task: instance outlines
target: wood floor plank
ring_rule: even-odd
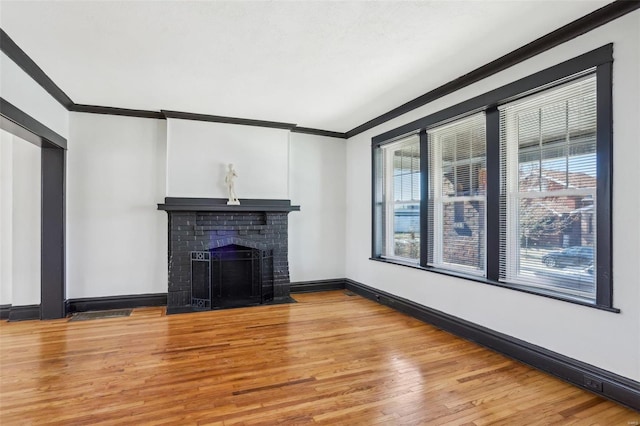
[[[554,378],[515,361],[358,296],[349,296],[342,291],[294,295],[298,303],[166,316],[165,307],[136,308],[129,317],[73,322],[62,320],[0,323],[0,424],[108,425],[119,424],[179,425],[342,424],[354,425],[395,424],[589,424],[624,425],[640,419],[640,414]]]

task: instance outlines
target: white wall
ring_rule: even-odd
[[[165,200],[166,122],[162,120],[78,113],[72,113],[70,119],[70,138],[68,142],[67,171],[67,298],[75,298],[154,293],[167,292],[167,214],[157,210],[157,204]]]
[[[235,182],[235,188],[238,198],[271,199],[289,199],[288,179],[289,135],[288,130],[229,124],[173,119],[167,119],[167,197],[196,197],[227,198],[227,192],[224,180],[228,164],[233,163],[238,176]]]
[[[291,199],[293,204],[301,206],[301,212],[289,213],[289,260],[291,281],[319,280],[345,277],[344,258],[345,165],[346,143],[340,139],[292,133],[286,130],[217,123],[169,119],[167,126],[167,196],[227,198],[224,180],[227,163],[233,163],[238,175],[235,188],[239,198],[274,199]]]
[[[67,110],[10,59],[5,54],[0,52],[0,96],[11,103],[43,124],[62,136],[68,139],[69,131],[69,114]]]
[[[77,113],[71,113],[71,131],[67,156],[67,298],[75,298],[167,292],[167,215],[155,206],[165,198],[166,182],[174,189],[166,192],[170,196],[216,197],[227,198],[223,181],[226,164],[233,161],[239,175],[235,188],[240,198],[288,199],[291,192],[292,203],[302,205],[302,211],[289,213],[289,260],[291,281],[305,281],[345,277],[344,259],[346,141],[339,139],[290,133],[286,131],[246,126],[169,119],[168,121]]]
[[[328,279],[345,277],[345,214],[346,192],[345,183],[346,161],[346,140],[340,139],[296,133],[292,133],[290,153],[290,183],[292,204],[301,206],[301,211],[289,213],[289,253],[290,275],[292,282]]]
[[[640,289],[639,283],[640,235],[638,184],[640,180],[640,152],[638,120],[640,116],[640,11],[637,11],[493,76],[350,139],[347,148],[347,162],[346,277],[484,326],[636,380],[640,380]],[[524,293],[423,271],[369,260],[371,238],[370,145],[372,137],[411,121],[473,97],[603,45],[614,41],[614,118],[613,259],[614,305],[622,311],[618,314]]]
[[[2,258],[1,265],[0,304],[10,304],[17,306],[40,304],[40,273],[41,221],[41,151],[39,147],[1,130],[1,150],[2,182],[0,186],[2,200],[0,225],[2,243],[0,247]]]
[[[12,268],[13,259],[12,255],[13,249],[12,225],[13,211],[13,135],[5,131],[0,129],[0,305],[10,305],[12,302]]]

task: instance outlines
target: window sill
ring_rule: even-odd
[[[426,267],[413,263],[401,261],[394,259],[370,257],[370,260],[394,265],[403,266],[458,278],[477,282],[482,284],[486,284],[527,293],[533,295],[545,297],[557,300],[614,313],[621,313],[620,309],[596,304],[574,299],[561,294],[546,290],[542,290],[527,286],[516,284],[508,284],[478,276],[451,271],[430,267]]]

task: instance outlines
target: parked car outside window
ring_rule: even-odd
[[[560,268],[568,266],[588,266],[594,263],[594,251],[593,247],[587,246],[572,246],[560,251],[552,252],[545,255],[541,259],[544,264],[549,267],[556,267]]]

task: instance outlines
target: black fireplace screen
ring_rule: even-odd
[[[210,253],[202,251],[191,251],[191,306],[198,309],[206,310],[211,309],[211,274]]]
[[[274,299],[274,279],[273,256],[272,250],[261,250],[235,245],[229,245],[207,251],[197,251],[191,252],[191,307],[200,310],[209,310],[215,308],[246,306],[261,304]]]

